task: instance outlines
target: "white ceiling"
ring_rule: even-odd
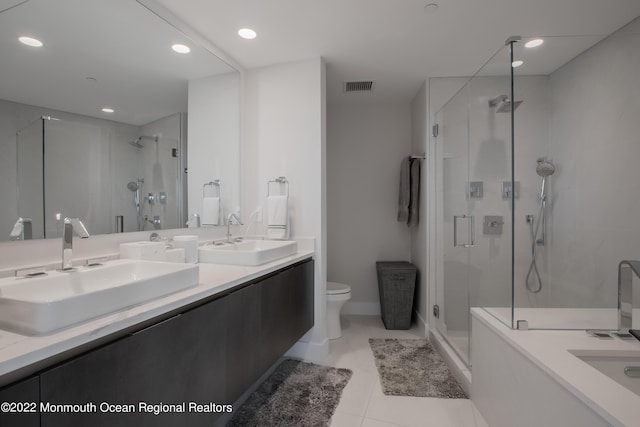
[[[608,35],[640,14],[640,0],[232,0],[156,0],[247,69],[323,56],[327,63],[327,91],[329,103],[408,103],[428,76],[470,76],[502,46],[509,36]],[[375,79],[375,92],[370,94],[342,94],[342,81]],[[258,37],[251,41],[240,39],[235,32],[245,25],[257,31]],[[424,5],[436,2],[439,6],[436,13],[425,14]]]
[[[187,109],[187,80],[233,71],[230,67],[205,49],[200,47],[134,0],[0,0],[0,99],[137,125],[142,125]],[[30,48],[19,43],[17,37],[27,35],[43,40],[43,48]],[[193,50],[187,55],[179,55],[169,48],[174,43],[187,43]],[[116,113],[106,114],[101,111],[101,107],[113,107]]]

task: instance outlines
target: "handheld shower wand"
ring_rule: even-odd
[[[539,198],[540,200],[540,209],[537,223],[534,226],[535,220],[533,215],[527,215],[526,220],[530,227],[532,260],[525,280],[527,289],[533,293],[538,293],[542,288],[542,281],[536,263],[537,245],[545,245],[545,239],[546,203],[547,202],[546,185],[547,178],[555,173],[555,166],[550,162],[543,158],[539,158],[537,161],[536,173],[542,177],[541,189]],[[536,276],[537,287],[532,289],[530,285],[530,280],[532,273]],[[541,237],[538,238],[541,227],[542,223]]]
[[[140,215],[141,215],[140,197],[141,187],[145,180],[139,177],[135,182],[131,181],[127,184],[127,188],[132,192],[134,192],[134,202],[136,209],[137,215],[137,219],[138,231],[142,231],[142,227]]]

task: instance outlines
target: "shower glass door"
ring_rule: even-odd
[[[442,259],[439,265],[443,266],[438,276],[438,284],[436,298],[440,312],[436,322],[437,329],[465,363],[469,363],[470,256],[475,242],[476,223],[469,200],[469,105],[468,100],[469,86],[465,85],[436,115],[438,134],[436,138],[437,190],[439,211],[437,239]]]
[[[436,303],[441,311],[435,320],[436,328],[467,365],[470,359],[470,309],[480,306],[511,327],[512,223],[512,199],[513,191],[511,153],[511,94],[509,69],[504,66],[509,50],[508,46],[501,50],[442,107],[435,118],[439,130],[435,141],[437,196],[437,236],[439,254],[436,293]]]

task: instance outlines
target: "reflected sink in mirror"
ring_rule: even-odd
[[[230,243],[225,243],[221,245],[207,245],[199,248],[199,261],[203,263],[226,264],[237,265],[256,266],[288,256],[297,252],[297,242],[293,241],[259,240],[245,240],[245,241]]]
[[[44,276],[25,278],[9,278],[0,280],[0,328],[16,333],[30,335],[42,335],[110,313],[198,285],[198,265],[132,260],[116,260],[94,267],[83,267],[70,272],[53,271]]]
[[[640,396],[640,352],[636,351],[587,351],[571,350],[570,353],[607,376],[632,392]]]

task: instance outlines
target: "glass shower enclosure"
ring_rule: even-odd
[[[611,35],[568,37],[513,37],[432,116],[437,128],[431,143],[435,158],[437,245],[436,302],[440,314],[432,319],[437,330],[467,365],[470,361],[470,307],[481,307],[511,328],[518,328],[518,321],[526,321],[529,329],[617,329],[617,268],[619,261],[640,259],[640,229],[637,225],[637,214],[640,209],[640,168],[636,166],[640,151],[640,17]]]

